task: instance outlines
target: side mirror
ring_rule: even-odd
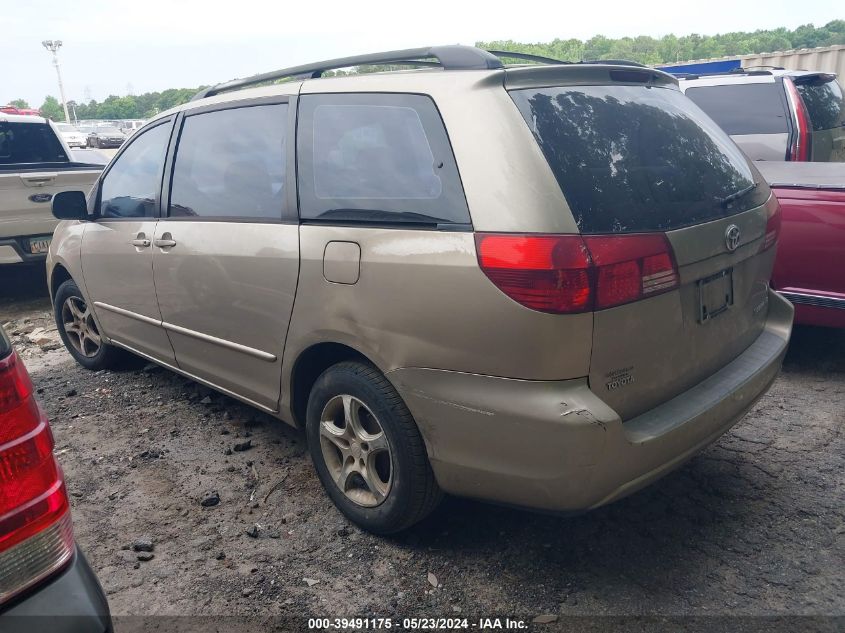
[[[55,218],[62,220],[84,220],[88,219],[87,199],[85,193],[81,191],[66,191],[55,194],[52,201],[52,213]]]

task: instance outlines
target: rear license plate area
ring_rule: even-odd
[[[699,318],[699,323],[704,323],[716,317],[726,311],[734,302],[733,269],[729,268],[702,279],[698,280]]]

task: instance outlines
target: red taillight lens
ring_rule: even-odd
[[[68,500],[60,468],[53,454],[53,440],[47,420],[34,398],[32,384],[26,371],[16,354],[12,354],[0,361],[0,603],[60,567],[72,555],[73,543]]]
[[[808,112],[801,96],[792,80],[785,76],[783,80],[786,91],[794,113],[794,121],[795,129],[789,149],[787,159],[791,161],[809,161],[811,154],[812,132]]]
[[[592,310],[591,295],[590,262],[585,245],[580,236],[476,234],[476,243],[480,266],[491,281],[507,295],[522,305],[540,311],[555,313],[574,313]]]
[[[678,286],[679,280],[671,248],[665,235],[660,233],[599,236],[585,236],[585,241],[598,274],[596,289],[595,309],[603,309],[627,303],[672,290]]]
[[[765,236],[761,248],[761,252],[776,244],[780,232],[782,220],[782,212],[779,204],[775,200],[773,206],[769,208]]]
[[[476,241],[480,267],[495,285],[512,299],[529,308],[550,313],[575,313],[612,307],[668,291],[678,286],[679,279],[671,248],[663,233],[623,235],[528,235],[476,234]]]

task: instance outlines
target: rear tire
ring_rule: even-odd
[[[359,362],[348,361],[334,365],[320,375],[310,393],[306,417],[306,434],[310,453],[322,485],[339,510],[349,519],[367,531],[379,534],[388,534],[401,531],[422,520],[437,506],[442,496],[429,463],[425,446],[413,417],[391,383],[373,366]]]
[[[123,351],[104,342],[93,318],[90,308],[76,284],[73,280],[66,280],[57,289],[54,300],[54,316],[59,334],[66,348],[76,362],[87,369],[96,371],[113,367],[127,355]]]

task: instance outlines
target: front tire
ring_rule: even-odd
[[[306,419],[306,433],[310,453],[322,485],[339,510],[349,519],[364,529],[379,534],[394,533],[405,529],[426,517],[440,501],[442,494],[434,478],[422,438],[410,412],[390,382],[373,366],[359,362],[346,361],[333,366],[323,372],[314,384],[309,397]]]
[[[67,279],[57,289],[54,300],[54,316],[59,334],[66,348],[76,362],[87,369],[96,371],[113,367],[123,356],[123,351],[106,343],[102,338],[90,308],[75,282]]]

